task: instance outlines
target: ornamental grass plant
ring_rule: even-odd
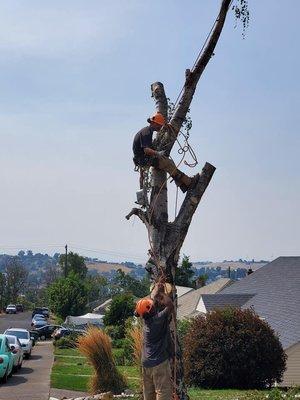
[[[115,394],[119,394],[126,388],[127,384],[125,377],[117,370],[112,352],[111,338],[100,329],[95,327],[92,327],[88,329],[87,333],[79,337],[77,341],[77,346],[80,353],[87,357],[88,360],[93,367],[94,373],[89,382],[89,391],[94,394],[110,391]]]

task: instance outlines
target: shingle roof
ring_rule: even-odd
[[[202,294],[201,298],[205,306],[207,312],[217,308],[223,308],[229,306],[236,307],[240,307],[242,306],[254,296],[254,294],[223,294],[220,293],[216,294]]]
[[[182,296],[178,298],[178,312],[177,317],[180,319],[191,316],[196,312],[196,308],[198,304],[200,298],[202,294],[212,294],[220,292],[224,288],[234,282],[228,278],[221,278],[216,281],[212,282],[212,283],[200,288],[187,293]]]
[[[267,264],[252,274],[222,290],[222,294],[247,294],[251,294],[255,293],[257,294],[245,303],[242,308],[248,308],[252,306],[259,316],[265,319],[278,334],[284,348],[285,349],[300,341],[300,257],[280,257]]]
[[[176,290],[178,298],[182,296],[191,291],[192,291],[196,290],[190,287],[188,287],[176,285]]]

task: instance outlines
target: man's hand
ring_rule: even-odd
[[[155,157],[157,154],[158,153],[154,150],[148,147],[147,147],[145,148],[144,149],[144,153],[149,156]]]
[[[160,294],[164,293],[164,285],[161,283],[156,283],[151,293],[151,298],[152,296],[153,300],[159,301],[158,298],[162,295]]]
[[[169,313],[173,312],[174,308],[174,306],[171,298],[163,292],[160,296],[158,300],[160,304],[164,305],[167,309],[168,309]]]

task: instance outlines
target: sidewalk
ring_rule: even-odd
[[[88,393],[84,392],[61,389],[51,388],[50,391],[50,397],[53,397],[58,399],[67,398],[88,397]]]
[[[50,374],[53,361],[52,342],[38,342],[32,352],[32,357],[28,360],[24,360],[23,365],[20,371],[16,373],[9,379],[7,384],[1,384],[0,389],[0,400],[49,400],[50,384]]]

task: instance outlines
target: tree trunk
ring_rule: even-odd
[[[150,245],[150,256],[149,263],[152,267],[153,276],[156,281],[163,277],[167,282],[174,283],[175,271],[178,263],[180,251],[194,214],[203,195],[216,169],[213,165],[206,163],[203,168],[196,185],[192,190],[188,190],[177,216],[173,222],[168,222],[167,174],[163,171],[152,167],[152,185],[149,209],[145,211],[135,208],[125,217],[129,219],[131,215],[136,214],[147,227]],[[207,64],[212,56],[222,30],[231,0],[222,0],[218,17],[201,55],[192,70],[187,70],[185,84],[180,99],[170,122],[172,129],[162,129],[158,134],[154,142],[155,148],[170,153],[185,119],[196,89],[197,84]],[[176,315],[174,315],[171,331],[176,352],[173,367],[174,386],[177,395],[180,400],[188,399],[186,388],[184,383],[182,357],[176,330]],[[157,110],[167,118],[167,101],[163,85],[161,82],[156,82],[151,85],[152,96],[155,100]],[[173,299],[176,307],[176,290],[174,285]]]

